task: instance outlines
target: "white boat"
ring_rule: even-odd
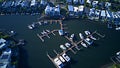
[[[50,31],[51,30],[47,30],[45,31],[49,33]]]
[[[29,30],[30,29],[32,29],[34,28],[30,25],[28,25]]]
[[[64,35],[64,34],[63,30],[58,30],[58,32],[60,36]]]
[[[118,27],[114,29],[119,30],[120,30],[120,27]]]
[[[88,46],[83,42],[81,42],[81,44],[82,46],[87,48]]]
[[[64,50],[66,50],[66,47],[64,45],[60,45],[60,48]]]
[[[71,34],[70,39],[73,40],[74,36],[74,34]]]
[[[89,45],[91,45],[93,42],[94,41],[89,38],[86,38],[84,41]]]
[[[65,60],[62,56],[59,56],[59,58],[64,64]]]
[[[86,35],[90,35],[91,34],[90,31],[84,31]]]
[[[79,35],[80,39],[84,39],[84,35],[83,37],[82,33],[79,33]]]
[[[86,35],[90,35],[90,38],[94,40],[98,40],[96,38],[91,35],[90,31],[84,31]]]
[[[63,68],[64,64],[63,66],[62,60],[61,62],[59,58],[55,58],[54,61],[54,62],[58,68]]]
[[[65,43],[65,45],[68,49],[71,45],[70,43]]]
[[[42,25],[42,23],[40,22],[37,23],[40,25]]]
[[[62,57],[68,62],[70,61],[70,57],[65,53],[61,55],[63,56]]]

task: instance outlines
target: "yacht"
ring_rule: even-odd
[[[58,68],[63,68],[64,64],[63,66],[62,60],[61,62],[59,58],[56,58],[53,60],[55,64]]]
[[[47,30],[45,31],[49,33],[50,31],[51,30]]]
[[[74,36],[74,34],[71,34],[70,39],[73,40]]]
[[[91,45],[93,42],[94,41],[89,38],[86,38],[84,41],[89,45]]]
[[[81,44],[82,46],[87,48],[88,46],[83,42],[81,42]]]
[[[84,31],[86,35],[90,35],[90,38],[94,40],[98,40],[96,38],[91,35],[90,31]]]
[[[34,28],[30,25],[28,25],[29,30],[30,29],[32,29]]]
[[[114,29],[119,30],[120,30],[120,27],[117,27]]]
[[[64,45],[60,45],[60,47],[62,50],[66,50],[66,47]]]
[[[65,60],[62,56],[59,56],[59,58],[64,64]]]
[[[61,55],[63,56],[62,57],[68,62],[70,61],[70,57],[65,53]]]
[[[65,45],[68,49],[71,45],[70,43],[65,43]]]
[[[64,34],[63,30],[58,30],[58,32],[60,36],[64,35]]]
[[[79,33],[79,37],[82,39],[84,39],[84,35],[83,37],[82,33]]]

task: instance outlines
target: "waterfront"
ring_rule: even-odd
[[[46,55],[46,52],[49,52],[50,55],[53,55],[53,51],[52,50],[54,49],[58,51],[60,51],[59,45],[62,44],[63,44],[68,40],[64,39],[66,38],[60,37],[56,32],[57,36],[50,35],[51,38],[49,39],[45,38],[45,43],[42,43],[40,39],[36,36],[36,34],[41,32],[44,29],[51,29],[58,28],[59,25],[53,24],[49,26],[49,25],[44,26],[40,26],[40,27],[34,30],[29,30],[27,27],[27,25],[32,23],[32,22],[36,21],[39,16],[26,16],[22,15],[24,16],[0,16],[0,27],[9,30],[13,30],[17,32],[18,34],[17,38],[24,38],[27,42],[28,43],[25,47],[25,50],[22,51],[23,56],[20,57],[24,59],[21,60],[20,68],[41,68],[39,67],[46,68],[55,68],[53,64],[51,62]],[[98,30],[98,32],[103,33],[107,36],[106,37],[100,40],[95,42],[96,44],[96,45],[86,49],[85,48],[81,51],[78,52],[77,55],[74,55],[70,53],[69,55],[74,61],[74,63],[69,66],[72,68],[100,68],[101,66],[110,62],[110,60],[109,58],[116,52],[120,49],[120,42],[119,44],[120,32],[118,31],[113,30],[115,29],[107,29],[106,25],[103,23],[94,22],[85,20],[80,20],[78,23],[78,20],[67,20],[62,23],[65,23],[68,28],[67,31],[68,31],[72,34],[73,32],[78,38],[78,33],[81,32],[83,33],[84,30],[88,30],[89,29],[92,31]]]

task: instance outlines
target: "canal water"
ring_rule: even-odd
[[[46,53],[48,53],[52,56],[54,57],[55,55],[53,52],[54,48],[57,52],[61,52],[61,50],[59,47],[60,44],[64,44],[64,43],[68,42],[64,37],[60,37],[57,32],[56,34],[55,32],[56,36],[52,35],[49,36],[51,37],[50,39],[46,38],[44,43],[38,38],[36,34],[41,32],[44,29],[48,29],[53,30],[51,29],[56,29],[60,28],[59,25],[60,24],[54,24],[42,26],[40,26],[37,28],[33,30],[29,30],[27,27],[28,24],[32,24],[32,22],[35,22],[39,16],[33,16],[25,15],[27,16],[21,15],[23,16],[15,15],[9,16],[5,15],[7,16],[0,16],[0,29],[13,30],[17,32],[17,34],[16,38],[23,39],[24,39],[27,41],[27,45],[22,49],[21,48],[21,52],[20,59],[19,68],[55,68],[55,67],[51,61],[50,61],[46,55]],[[105,23],[92,21],[88,20],[78,19],[80,20],[73,19],[75,20],[66,20],[62,22],[66,24],[65,26],[67,27],[66,32],[67,30],[70,34],[74,33],[79,40],[79,38],[78,34],[79,32],[83,33],[85,29],[86,30],[95,31],[96,29],[99,33],[104,34],[105,34],[105,38],[101,39],[97,41],[95,41],[95,45],[90,47],[91,48],[84,48],[80,51],[78,51],[76,55],[72,54],[71,51],[68,55],[73,59],[73,61],[69,66],[69,68],[101,68],[101,66],[107,64],[111,62],[110,59],[110,57],[114,55],[116,52],[120,50],[120,44],[119,40],[120,36],[120,31],[116,31],[113,29],[107,29],[107,27]]]

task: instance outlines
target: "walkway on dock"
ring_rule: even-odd
[[[38,34],[36,35],[42,40],[40,41],[44,42],[44,39],[42,38],[46,37],[50,38],[49,35],[50,34],[56,35],[54,34],[56,33],[53,33],[58,31],[58,29],[54,29],[56,30],[53,30],[49,32],[42,35]]]

